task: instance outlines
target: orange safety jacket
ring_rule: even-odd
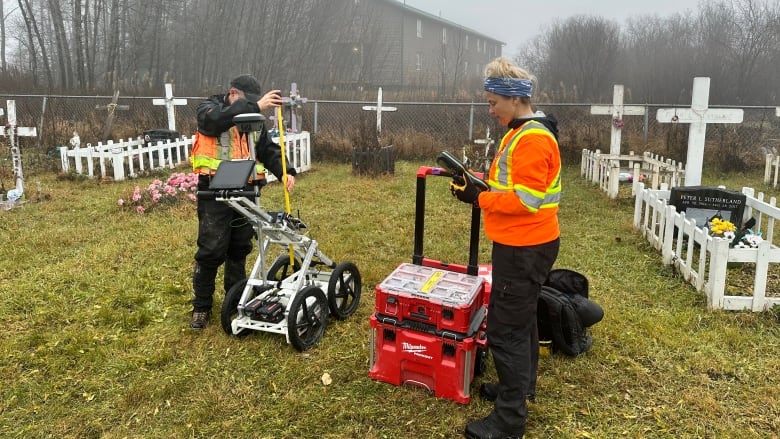
[[[241,136],[237,128],[234,126],[227,131],[223,132],[219,138],[206,135],[198,131],[196,132],[192,151],[190,159],[193,167],[193,172],[202,175],[213,175],[216,171],[219,165],[222,160],[246,160],[251,158],[249,151],[248,143],[245,137]],[[265,178],[265,168],[259,161],[256,165],[257,173],[256,179],[261,179]]]
[[[539,121],[530,120],[507,132],[503,138],[489,171],[487,182],[491,189],[479,195],[479,205],[484,215],[484,225],[486,234],[492,241],[511,246],[527,246],[547,243],[560,237],[560,232],[557,214],[561,190],[560,174],[561,170],[561,163],[557,140],[552,132]]]

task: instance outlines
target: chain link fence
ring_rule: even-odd
[[[483,150],[476,141],[490,136],[497,143],[505,130],[488,115],[486,103],[385,102],[383,106],[393,106],[396,110],[381,112],[381,131],[377,137],[376,110],[364,110],[363,106],[375,106],[376,102],[310,100],[297,109],[298,125],[312,133],[312,157],[314,161],[350,162],[353,148],[393,145],[395,159],[433,159],[438,152],[448,150],[458,154],[474,155]],[[100,143],[110,123],[109,138],[114,140],[134,138],[142,135],[143,131],[168,127],[166,107],[152,104],[157,97],[119,97],[114,107],[111,96],[74,96],[0,95],[0,106],[5,107],[5,100],[16,100],[17,126],[37,127],[39,136],[18,138],[25,177],[38,173],[61,172],[58,147],[67,145],[74,131],[78,132],[82,145]],[[780,149],[780,120],[774,107],[743,107],[745,120],[740,124],[708,124],[704,166],[715,166],[722,172],[763,170],[765,155]],[[538,104],[538,109],[555,116],[559,123],[561,153],[565,164],[579,164],[582,149],[609,151],[612,121],[610,116],[590,114],[590,104]],[[689,125],[682,123],[658,123],[655,118],[658,108],[672,108],[672,105],[646,105],[645,116],[625,116],[623,120],[621,153],[632,151],[638,154],[648,151],[685,163]],[[176,129],[181,134],[192,134],[196,128],[196,107],[205,97],[184,97],[188,104],[175,107]],[[0,136],[0,183],[13,185],[9,138]],[[288,126],[291,118],[290,108],[283,113]],[[5,124],[8,115],[0,117]]]

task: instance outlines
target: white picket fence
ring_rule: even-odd
[[[710,237],[707,230],[695,224],[695,220],[685,219],[685,213],[678,213],[674,206],[668,204],[671,192],[664,187],[660,190],[646,189],[644,185],[639,183],[635,200],[634,225],[653,247],[661,251],[664,265],[671,265],[690,283],[699,291],[705,293],[708,307],[715,309],[763,311],[780,304],[780,292],[774,291],[775,297],[767,297],[767,280],[771,264],[780,263],[780,249],[773,242],[775,221],[780,219],[780,210],[776,206],[776,200],[773,196],[768,203],[764,202],[764,194],[760,192],[756,198],[753,188],[743,188],[742,193],[746,195],[745,220],[754,217],[756,221],[753,231],[762,233],[764,240],[757,248],[729,248],[729,240]],[[733,290],[741,287],[728,284],[728,263],[753,263],[755,270],[752,291],[744,291],[736,295],[726,295],[726,288]]]
[[[100,142],[95,146],[89,144],[85,147],[75,147],[71,149],[60,147],[60,151],[62,171],[66,173],[73,172],[80,175],[85,174],[91,178],[98,176],[119,181],[136,177],[145,171],[166,168],[172,169],[183,163],[188,163],[194,137],[185,137],[175,140],[161,141],[147,146],[142,137],[117,142],[109,141],[105,143]],[[310,134],[306,132],[285,135],[285,144],[289,161],[288,166],[294,167],[298,173],[308,171],[311,167],[311,147]],[[269,173],[267,177],[269,181],[274,181],[275,177]],[[274,138],[275,142],[279,143],[279,138]]]
[[[632,190],[631,195],[635,196],[637,192],[637,186],[643,179],[652,189],[658,189],[664,184],[668,187],[674,187],[683,184],[684,174],[684,168],[682,164],[653,154],[646,151],[642,156],[638,156],[631,152],[627,155],[618,155],[602,154],[599,149],[593,152],[583,148],[581,164],[581,176],[597,185],[612,199],[617,198],[619,190],[619,173],[629,171],[632,175]]]
[[[780,156],[772,154],[767,154],[765,160],[764,184],[770,185],[774,188],[778,187],[780,176]]]
[[[98,176],[119,181],[124,180],[128,177],[136,177],[139,172],[164,168],[173,168],[177,165],[188,160],[194,137],[185,137],[172,141],[160,142],[148,146],[140,136],[139,138],[126,140],[120,139],[118,143],[110,140],[105,143],[100,142],[96,145],[89,144],[85,147],[75,147],[71,149],[64,147],[59,148],[61,159],[62,172],[68,173],[72,170],[77,174],[81,175],[85,174],[91,178]]]

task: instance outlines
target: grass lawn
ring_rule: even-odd
[[[364,280],[359,311],[343,322],[332,319],[319,345],[301,354],[280,335],[258,332],[242,339],[225,335],[215,317],[204,332],[188,329],[191,294],[190,282],[197,226],[193,204],[185,203],[139,215],[116,204],[138,184],[145,187],[153,178],[106,184],[41,176],[27,180],[30,188],[39,180],[50,200],[0,212],[0,403],[0,438],[458,438],[468,421],[488,415],[492,405],[475,397],[468,406],[433,397],[420,388],[391,386],[368,378],[370,316],[374,307],[374,288],[401,262],[411,262],[416,163],[397,162],[395,176],[375,178],[352,177],[349,165],[320,164],[300,178],[291,198],[293,211],[309,225],[311,236],[332,260],[356,262]],[[527,438],[777,438],[780,430],[780,312],[754,313],[707,311],[704,298],[661,262],[660,256],[632,228],[633,200],[612,200],[579,177],[578,165],[564,171],[564,197],[561,204],[562,248],[556,267],[580,271],[590,279],[590,297],[604,307],[605,319],[592,328],[594,343],[591,351],[575,359],[557,355],[541,359],[537,402],[530,407]],[[461,264],[467,260],[469,208],[450,196],[445,178],[429,178],[425,256]],[[760,176],[708,176],[703,184],[726,183],[730,190],[746,185],[761,189]],[[285,206],[279,183],[264,188],[263,205],[273,211]],[[479,262],[489,263],[490,243],[482,237]],[[491,361],[485,374],[474,383],[496,379]],[[214,310],[217,318],[223,295],[218,291]],[[327,372],[334,381],[325,386],[320,378]]]

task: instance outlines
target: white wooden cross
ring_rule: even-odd
[[[162,105],[166,106],[168,123],[168,129],[172,131],[176,131],[175,114],[175,105],[187,105],[187,99],[177,98],[173,98],[172,83],[165,83],[165,98],[161,99],[157,98],[152,100],[154,105]]]
[[[24,182],[20,150],[16,142],[16,136],[34,137],[38,135],[35,127],[16,127],[16,113],[14,100],[7,100],[7,121],[4,126],[0,125],[0,135],[9,137],[12,159],[13,172],[16,179],[16,188],[21,194],[24,190]],[[4,114],[0,108],[0,115]]]
[[[619,155],[621,147],[621,137],[623,122],[623,116],[628,115],[645,115],[645,106],[632,106],[630,105],[624,106],[623,102],[624,92],[624,85],[615,84],[613,90],[613,104],[609,106],[595,105],[591,106],[591,114],[600,115],[612,115],[610,150],[610,155]]]
[[[389,107],[383,106],[382,95],[382,88],[379,86],[378,91],[377,106],[363,106],[362,109],[369,111],[376,111],[376,117],[377,123],[376,127],[377,133],[377,138],[381,137],[381,116],[383,111],[395,111],[398,109],[395,107]]]
[[[716,109],[708,108],[710,77],[695,77],[693,84],[691,108],[658,109],[656,118],[659,123],[690,123],[685,176],[685,186],[696,186],[701,184],[701,180],[707,123],[741,123],[743,119],[743,109]]]
[[[290,107],[290,113],[291,133],[299,133],[302,125],[300,118],[300,112],[301,104],[306,103],[308,99],[304,97],[301,97],[297,87],[297,83],[291,83],[290,96],[288,97],[283,97],[283,101],[285,105]]]

